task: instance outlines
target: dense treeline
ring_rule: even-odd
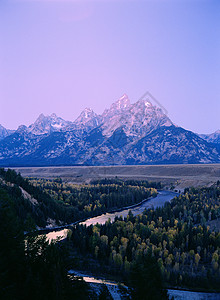
[[[46,179],[29,179],[32,185],[40,188],[59,203],[72,208],[72,222],[82,219],[102,214],[103,212],[115,210],[131,205],[136,204],[152,196],[155,197],[157,194],[156,186],[158,189],[162,185],[151,182],[143,181],[138,185],[138,181],[122,181],[117,179],[93,181],[89,184],[76,185],[62,182],[61,179],[50,180]]]
[[[90,217],[98,215],[104,212],[120,208],[137,203],[151,196],[156,196],[157,190],[153,188],[149,186],[160,187],[160,184],[150,183],[146,181],[141,182],[140,187],[136,181],[129,181],[124,183],[119,180],[109,180],[106,182],[98,182],[88,185],[76,185],[63,183],[61,179],[50,180],[42,179],[35,179],[29,180],[24,178],[13,170],[9,170],[0,169],[0,185],[10,196],[13,200],[17,214],[23,223],[23,228],[29,231],[37,226],[44,227],[49,224],[54,225],[58,225],[67,224]]]
[[[111,273],[120,274],[125,280],[129,280],[135,266],[141,267],[144,260],[149,256],[153,258],[157,263],[160,269],[163,280],[168,286],[178,286],[194,288],[219,290],[220,276],[220,233],[212,231],[206,226],[206,222],[218,218],[220,210],[220,187],[215,187],[196,189],[187,189],[184,194],[174,198],[170,203],[166,203],[163,208],[145,210],[144,214],[135,217],[130,213],[124,220],[117,217],[113,223],[108,222],[104,225],[98,225],[87,227],[80,225],[72,229],[72,240],[73,246],[79,249],[80,253],[84,254],[91,253],[94,258],[99,260]]]
[[[40,227],[45,227],[48,223],[48,219],[53,219],[58,225],[60,221],[66,223],[72,221],[72,217],[74,213],[73,208],[67,208],[63,203],[55,201],[46,193],[39,187],[33,186],[28,180],[23,178],[20,174],[18,174],[13,170],[8,169],[7,171],[0,169],[0,186],[10,197],[13,200],[17,216],[22,220],[24,230],[29,230],[35,228],[36,225]],[[25,191],[29,194],[30,198],[24,196],[23,191]],[[34,198],[34,203],[29,200]]]
[[[24,238],[21,221],[17,215],[13,200],[5,190],[0,188],[0,251],[0,299],[9,300],[40,299],[45,300],[58,299],[56,300],[79,299],[89,299],[90,292],[84,282],[75,280],[73,282],[68,276],[67,271],[66,250],[63,244],[47,243],[45,236],[37,236],[39,237],[29,236]]]
[[[123,186],[123,185],[138,186],[143,186],[147,188],[148,188],[162,189],[162,185],[161,182],[150,182],[146,180],[133,180],[135,179],[125,180],[127,181],[117,178],[117,177],[114,179],[106,179],[108,178],[103,179],[93,180],[92,179],[91,184],[95,185],[100,184],[102,185],[115,184]]]

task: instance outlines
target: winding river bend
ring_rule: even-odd
[[[127,216],[130,210],[132,212],[134,216],[143,213],[144,210],[150,208],[155,208],[163,206],[165,202],[169,201],[174,198],[174,197],[179,195],[178,193],[171,191],[160,190],[155,198],[150,198],[145,201],[142,201],[141,204],[134,205],[120,210],[113,213],[105,213],[99,216],[90,218],[83,222],[78,223],[80,224],[84,224],[88,226],[97,224],[97,223],[101,224],[105,224],[105,223],[109,218],[112,222],[113,221],[117,215],[117,217],[122,216],[123,218]],[[47,238],[50,240],[58,238],[63,239],[67,236],[68,228],[61,228],[63,229],[59,230],[52,231],[47,234]]]
[[[122,216],[123,218],[127,216],[130,210],[134,216],[143,213],[144,210],[152,207],[153,208],[159,207],[163,206],[165,202],[169,201],[179,194],[174,192],[170,191],[160,190],[155,198],[150,198],[150,199],[143,202],[139,205],[134,205],[134,207],[130,207],[120,211],[112,213],[106,213],[101,215],[97,217],[91,218],[79,224],[84,224],[88,226],[90,225],[94,225],[98,223],[101,224],[105,224],[105,223],[109,218],[112,222],[113,221],[117,215],[117,217]]]
[[[78,223],[88,225],[103,224],[110,219],[112,222],[116,216],[126,217],[130,210],[134,216],[143,213],[144,210],[152,207],[155,208],[163,206],[165,202],[170,201],[176,196],[180,194],[170,191],[160,190],[155,198],[151,198],[141,203],[141,204],[129,207],[114,213],[106,213],[99,216],[88,219],[83,222]],[[170,299],[179,300],[203,300],[207,299],[212,300],[220,300],[220,293],[205,293],[189,291],[168,289],[168,294]],[[92,284],[105,284],[114,300],[122,299],[121,295],[116,282],[105,280],[98,278],[91,277],[91,275],[80,273],[74,270],[70,270],[70,272],[78,276],[82,276],[85,281]],[[63,230],[49,232],[46,237],[50,240],[58,238],[63,239],[67,237],[68,228],[61,229]]]

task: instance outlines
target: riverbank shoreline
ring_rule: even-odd
[[[47,234],[51,232],[56,232],[60,230],[66,229],[70,229],[71,227],[81,223],[83,223],[93,218],[97,218],[103,215],[110,214],[119,213],[125,210],[133,209],[138,207],[147,202],[155,198],[162,192],[169,192],[166,190],[158,190],[158,192],[156,196],[154,197],[152,196],[146,199],[143,199],[142,201],[135,204],[117,209],[114,209],[107,211],[95,216],[91,216],[87,218],[82,219],[68,224],[50,228],[44,228],[38,229],[33,233],[39,234],[37,233],[43,234]],[[179,193],[172,191],[168,191],[173,194],[174,194],[174,197],[179,195]]]
[[[116,278],[113,277],[115,276],[110,276],[110,274],[104,273],[105,274],[100,274],[93,272],[85,270],[80,270],[73,268],[75,269],[71,269],[67,272],[70,274],[74,274],[76,276],[86,277],[89,278],[93,278],[98,281],[100,281],[100,285],[101,284],[105,282],[111,283],[115,285],[122,285],[128,288],[130,288],[128,284],[126,282],[120,281]],[[165,288],[168,292],[168,294],[175,292],[175,291],[195,293],[203,294],[205,297],[205,294],[209,294],[220,297],[220,290],[212,290],[202,289],[196,288],[192,290],[192,289],[186,287],[166,286],[165,287]]]
[[[197,299],[195,300],[202,299],[207,299],[201,297],[200,292],[206,297],[206,293],[214,296],[211,299],[217,300],[220,295],[218,290],[209,289],[209,290],[200,288],[196,288],[191,289],[188,287],[171,286],[165,285],[166,289],[171,291],[171,293],[176,295],[179,294],[180,298],[177,296],[173,299]],[[164,205],[166,201],[171,201],[175,196],[180,195],[172,191],[162,190],[158,191],[157,197],[153,198],[151,197],[140,203],[132,206],[132,213],[136,214],[142,213],[146,209],[150,207],[156,207]],[[79,262],[79,257],[80,256],[76,255],[78,263],[77,264],[77,268],[74,264],[69,268],[79,270],[86,275],[98,278],[104,280],[109,280],[114,281],[119,283],[124,281],[112,275],[107,272],[111,270],[106,270],[106,272],[101,268],[97,268],[97,261],[95,262],[91,259],[91,266],[89,262],[90,260],[87,256],[86,263],[86,268],[84,264],[80,265],[85,267],[84,272],[81,270]],[[98,217],[90,218],[93,225],[97,223],[106,222],[107,218],[109,217],[107,212]],[[122,209],[116,211],[120,214],[124,209],[124,218],[131,206]],[[192,294],[193,298],[183,298],[183,294],[187,294],[187,296]],[[141,210],[135,210],[135,207],[139,207],[137,206],[141,206]],[[145,205],[143,203],[151,201],[152,203]],[[87,272],[88,264],[89,266],[90,272]],[[92,263],[95,267],[91,269]],[[112,220],[116,216],[111,216]],[[87,226],[91,225],[88,222]],[[198,295],[200,297],[194,297]],[[75,223],[80,223],[79,221]],[[65,237],[64,240],[65,243]]]

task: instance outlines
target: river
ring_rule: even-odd
[[[151,198],[143,202],[139,205],[133,207],[127,208],[118,212],[110,213],[106,213],[96,217],[91,218],[78,224],[84,224],[88,226],[98,224],[96,223],[103,224],[110,219],[112,222],[116,216],[126,217],[130,210],[134,216],[143,213],[144,210],[152,207],[155,208],[163,206],[165,202],[169,201],[179,194],[171,191],[160,190],[155,198]],[[220,300],[220,293],[207,293],[179,290],[168,289],[169,298],[171,299],[173,297],[174,300],[203,300],[207,299],[212,300]],[[116,282],[109,281],[103,279],[95,278],[84,273],[80,273],[77,271],[71,270],[70,273],[74,273],[78,276],[82,276],[85,281],[91,284],[98,284],[96,285],[105,284],[111,294],[111,295],[114,300],[121,299],[120,291]],[[54,231],[47,234],[47,238],[50,240],[58,238],[62,239],[66,238],[69,229],[63,229],[59,231]]]
[[[103,224],[110,219],[112,221],[114,220],[116,216],[122,216],[123,218],[127,216],[129,211],[131,211],[134,216],[143,213],[144,210],[150,208],[155,208],[163,206],[165,202],[169,201],[174,198],[174,197],[179,195],[178,193],[171,191],[160,190],[155,198],[150,198],[143,202],[139,205],[134,205],[130,207],[124,209],[117,212],[111,213],[105,213],[99,216],[90,218],[83,222],[78,223],[83,224],[87,226],[92,225],[99,223],[99,224]],[[55,239],[59,238],[62,239],[66,238],[68,230],[68,229],[63,228],[60,230],[52,231],[47,234],[48,241],[49,240]]]
[[[101,288],[101,284],[105,284],[111,295],[114,300],[118,300],[123,299],[121,290],[117,282],[99,278],[91,276],[91,275],[84,272],[80,272],[75,270],[70,270],[69,273],[73,275],[78,277],[78,276],[82,277],[82,279],[93,287],[97,293],[99,293]],[[220,293],[215,293],[197,292],[184,290],[180,290],[168,289],[168,295],[170,300],[172,299],[177,300],[219,300],[220,298]],[[124,285],[122,285],[124,288],[124,295],[129,294],[125,292],[127,291],[128,293],[128,287]]]
[[[98,223],[101,224],[105,224],[105,223],[109,218],[112,222],[113,221],[117,215],[117,217],[122,216],[123,218],[127,216],[130,210],[134,216],[143,213],[144,210],[152,207],[153,208],[159,207],[163,206],[165,202],[169,201],[179,194],[171,191],[160,190],[162,191],[159,191],[156,197],[145,201],[139,205],[136,206],[132,208],[132,207],[127,208],[121,211],[112,213],[107,213],[103,214],[100,216],[91,218],[85,221],[80,223],[80,224],[84,224],[88,226],[90,225],[94,225]]]

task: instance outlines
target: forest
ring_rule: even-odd
[[[123,182],[120,180],[95,181],[90,184],[84,185],[76,185],[65,183],[59,178],[53,180],[39,179],[26,179],[11,169],[5,170],[1,167],[0,172],[0,187],[6,191],[13,200],[17,214],[22,222],[24,230],[27,231],[37,228],[44,228],[53,221],[54,226],[68,224],[107,212],[138,203],[147,198],[156,196],[157,190],[162,185],[145,181],[139,183],[136,181],[129,181]],[[28,192],[28,197],[26,196]]]
[[[119,179],[107,179],[92,181],[88,184],[81,184],[79,185],[62,182],[60,178],[54,180],[44,179],[29,179],[29,181],[32,185],[41,189],[48,195],[59,203],[64,205],[72,209],[72,220],[77,221],[77,220],[91,217],[99,215],[103,213],[112,211],[138,203],[150,197],[155,197],[157,194],[157,189],[161,188],[161,184],[159,183],[144,181],[139,182],[134,180],[123,181]]]
[[[53,242],[49,244],[44,235],[41,236],[31,235],[25,237],[24,234],[22,221],[17,215],[15,204],[10,195],[4,189],[0,188],[0,228],[1,232],[0,239],[0,299],[9,300],[39,299],[46,300],[89,299],[89,293],[87,285],[81,281],[71,281],[67,272],[67,261],[68,253],[64,244],[57,243]]]
[[[72,268],[84,269],[95,273],[100,272],[106,276],[124,283],[129,287],[130,299],[168,299],[166,289],[172,287],[208,291],[220,291],[220,235],[219,230],[210,228],[209,224],[220,218],[220,181],[211,187],[197,188],[187,188],[184,192],[160,208],[145,210],[143,214],[135,216],[130,212],[126,218],[116,217],[112,224],[109,220],[103,225],[96,224],[95,226],[76,225],[69,230],[67,239],[61,242],[47,242],[45,235],[37,235],[36,226],[44,227],[50,219],[54,219],[59,223],[71,222],[133,204],[141,201],[157,194],[157,190],[161,188],[161,184],[135,180],[123,181],[117,178],[93,181],[89,184],[79,185],[67,184],[59,178],[54,180],[38,179],[26,179],[12,170],[0,169],[0,299],[46,299],[112,299],[104,287],[99,297],[84,281],[79,280],[68,274],[68,270]]]
[[[166,287],[176,287],[189,288],[203,290],[220,290],[220,235],[219,231],[213,231],[206,225],[207,221],[215,220],[220,217],[220,185],[214,187],[197,189],[193,188],[185,190],[184,194],[174,198],[170,203],[166,203],[164,207],[155,209],[148,209],[142,214],[135,217],[131,213],[124,219],[117,217],[113,223],[108,222],[104,225],[97,225],[88,227],[79,225],[71,229],[71,239],[72,247],[78,249],[78,252],[84,256],[90,254],[92,258],[100,262],[103,268],[110,274],[114,274],[124,280],[127,284],[131,284],[131,280],[130,276],[136,265],[141,265],[146,257],[150,257],[156,261],[161,273],[162,280]]]
[[[44,225],[48,217],[53,217],[58,219],[62,216],[62,212],[70,208],[71,204],[65,204],[63,200],[54,199],[44,190],[44,186],[40,187],[34,185],[26,179],[12,170],[8,170],[0,169],[0,228],[1,232],[0,241],[0,299],[20,300],[21,299],[43,299],[47,300],[54,299],[112,299],[104,285],[99,296],[83,281],[70,276],[68,273],[71,261],[71,256],[70,245],[66,241],[62,243],[48,242],[45,235],[38,235],[35,229],[36,223]],[[98,191],[97,185],[110,195],[113,200],[117,190],[123,195],[122,191],[129,193],[129,189],[132,189],[134,195],[132,199],[126,202],[127,205],[151,195],[155,195],[156,191],[155,188],[149,188],[148,182],[143,182],[143,186],[138,190],[138,182],[119,183],[113,182],[96,182],[91,184],[91,193],[95,196],[95,192]],[[79,201],[76,205],[83,199],[87,204],[87,195],[89,190],[89,186],[82,188],[82,193],[78,187],[77,191],[79,194]],[[26,191],[32,197],[37,200],[37,204],[25,198],[22,189]],[[66,185],[59,194],[64,195]],[[119,200],[125,201],[126,198],[118,196]],[[150,257],[148,265],[153,264]],[[105,183],[109,187],[105,190],[104,187]],[[24,235],[26,230],[30,230],[28,234]],[[61,180],[56,180],[61,184]]]

